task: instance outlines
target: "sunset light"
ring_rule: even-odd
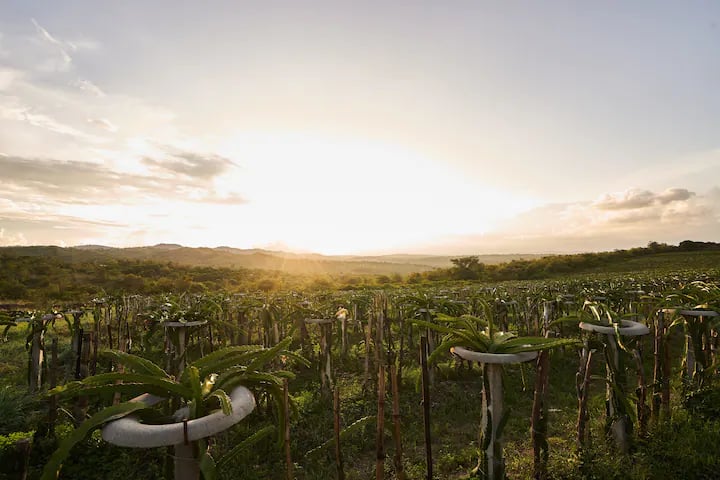
[[[102,8],[81,2],[59,9],[20,4],[4,6],[0,29],[0,246],[33,244],[135,246],[158,243],[276,249],[331,254],[374,253],[554,252],[627,247],[655,240],[673,242],[683,240],[682,225],[703,225],[704,239],[717,238],[720,155],[715,132],[720,117],[713,79],[717,30],[698,11],[670,8],[655,16],[635,15],[642,7],[625,5],[598,17],[590,8],[573,13],[555,3],[518,8],[494,2],[468,3],[445,9],[389,5],[383,11],[318,2],[313,6],[287,1],[277,8],[260,5],[172,8],[117,3]],[[674,188],[689,194],[649,203],[622,202],[635,191],[659,198]],[[610,209],[598,199],[618,199]],[[659,51],[676,61],[670,69]]]
[[[720,0],[566,1],[538,0],[0,0],[0,478],[38,480],[461,480],[589,479],[666,480],[720,479]]]

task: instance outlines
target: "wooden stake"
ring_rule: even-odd
[[[76,331],[76,337],[77,339],[75,347],[75,371],[74,376],[76,380],[81,380],[81,369],[82,357],[84,348],[83,347],[87,348],[88,347],[83,345],[84,337],[84,332],[83,328],[78,328]]]
[[[100,339],[100,333],[99,320],[94,320],[93,340],[92,353],[92,357],[90,365],[90,375],[92,376],[97,373],[97,364],[99,347]]]
[[[369,386],[370,378],[370,352],[371,348],[372,326],[372,320],[373,316],[369,313],[367,323],[364,327],[365,341],[365,353],[363,387],[365,388]]]
[[[208,330],[209,348],[211,354],[214,350],[214,337],[213,332],[212,325],[209,321],[207,325]]]
[[[399,345],[397,367],[397,383],[400,384],[402,379],[402,371],[404,363],[405,338],[404,331],[404,315],[401,309],[399,316],[399,337],[400,335]]]
[[[84,332],[80,328],[80,337],[78,357],[78,370],[76,374],[76,379],[85,379],[89,374],[89,367],[91,355],[91,350],[93,339],[93,332]],[[73,414],[75,417],[76,426],[84,421],[87,414],[89,403],[89,398],[85,395],[77,396]]]
[[[384,416],[385,394],[385,368],[381,365],[378,370],[377,406],[377,420],[376,443],[376,480],[383,480],[384,476],[384,463],[385,459],[384,442]]]
[[[422,375],[422,401],[423,409],[424,435],[426,451],[427,480],[433,480],[433,469],[431,440],[430,421],[430,405],[429,382],[429,375],[427,361],[427,352],[428,344],[427,337],[422,335],[420,345],[420,355]]]
[[[531,428],[533,447],[533,479],[540,480],[547,478],[547,463],[548,459],[547,436],[547,414],[545,406],[545,396],[548,385],[549,373],[549,356],[547,351],[543,351],[538,354],[536,365],[536,377],[531,420]]]
[[[534,464],[533,469],[533,479],[540,480],[547,478],[548,447],[547,438],[547,412],[545,400],[549,382],[549,355],[547,351],[541,351],[538,356],[536,363],[536,377],[531,420],[531,432],[533,447]],[[541,331],[545,338],[549,337],[549,326],[551,318],[553,302],[546,301],[543,305],[543,320]]]
[[[633,353],[636,363],[636,367],[638,373],[636,395],[637,399],[636,403],[638,426],[638,433],[639,437],[644,438],[647,436],[648,420],[650,409],[646,403],[647,392],[645,371],[643,366],[640,340],[638,340],[638,347]]]
[[[288,379],[283,379],[283,394],[284,402],[283,407],[285,412],[284,427],[284,443],[286,467],[286,480],[294,480],[294,466],[291,455],[290,434],[290,410]]]
[[[582,380],[578,387],[578,399],[579,403],[577,425],[577,436],[578,448],[581,450],[587,446],[588,435],[586,430],[588,421],[587,402],[589,395],[590,373],[593,351],[588,348],[586,343],[583,357],[581,361],[581,368],[579,375]]]
[[[30,438],[24,438],[17,441],[15,445],[19,458],[20,467],[21,467],[20,473],[18,478],[21,480],[26,480],[28,475],[30,455],[32,446]]]
[[[391,387],[393,399],[393,437],[395,445],[395,453],[393,459],[396,477],[397,480],[405,480],[406,476],[405,475],[402,458],[401,425],[401,421],[399,399],[399,389],[398,374],[396,366],[392,365],[390,369]]]
[[[58,338],[53,338],[51,346],[51,362],[48,374],[49,378],[49,385],[50,389],[57,387],[57,372],[58,342]],[[49,404],[48,429],[51,437],[54,435],[55,425],[57,418],[57,395],[50,396]]]
[[[344,472],[344,465],[342,455],[340,439],[341,424],[340,417],[340,394],[339,387],[335,385],[334,392],[333,410],[334,418],[335,451],[337,474],[339,480],[344,480],[345,477]]]
[[[37,325],[33,334],[30,352],[29,365],[29,389],[31,393],[35,393],[40,390],[42,383],[42,374],[44,359],[44,332],[42,328]]]
[[[654,388],[652,406],[653,420],[656,424],[659,419],[668,420],[670,417],[670,370],[667,341],[665,337],[666,331],[664,312],[665,311],[661,310],[656,314],[654,348]]]

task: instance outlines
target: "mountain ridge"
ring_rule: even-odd
[[[447,268],[452,266],[451,259],[458,256],[411,254],[396,254],[365,256],[359,255],[324,255],[316,253],[299,253],[258,249],[241,249],[227,246],[213,247],[188,247],[178,244],[163,243],[149,246],[129,247],[113,247],[92,244],[69,247],[49,246],[20,246],[0,247],[0,254],[20,256],[52,256],[72,262],[96,262],[110,259],[167,262],[192,266],[241,268],[284,271],[290,273],[309,274],[385,275],[419,273],[439,268]],[[487,264],[494,264],[523,259],[527,260],[547,256],[542,254],[493,254],[491,255],[479,255],[480,261]]]

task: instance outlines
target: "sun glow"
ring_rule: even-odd
[[[114,239],[87,239],[93,242],[132,245],[165,242],[181,243],[190,246],[233,246],[241,248],[272,248],[333,254],[374,253],[419,249],[442,237],[485,233],[501,220],[533,207],[536,202],[527,197],[471,181],[446,165],[399,146],[348,139],[328,138],[304,134],[241,133],[225,140],[206,147],[234,161],[234,167],[214,178],[206,193],[219,198],[239,194],[246,202],[230,204],[197,202],[190,199],[146,199],[121,205],[116,202],[106,205],[74,205],[66,207],[64,214],[86,218],[97,218],[118,226]],[[117,231],[125,232],[120,238]]]
[[[440,235],[478,233],[491,229],[495,221],[533,206],[533,200],[474,184],[447,166],[399,146],[348,139],[326,138],[301,134],[274,135],[257,133],[240,135],[217,149],[240,159],[241,167],[234,175],[223,178],[222,183],[241,185],[249,200],[248,208],[239,207],[237,211],[237,235],[258,238],[257,244],[281,242],[294,249],[336,254],[398,249],[424,244]]]

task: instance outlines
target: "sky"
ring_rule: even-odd
[[[500,253],[550,253],[609,250],[684,240],[720,241],[720,1],[422,1],[126,1],[120,2],[6,0],[0,3],[0,245],[102,245],[123,247],[175,242],[189,246],[260,248],[331,254],[424,253],[447,254]]]

